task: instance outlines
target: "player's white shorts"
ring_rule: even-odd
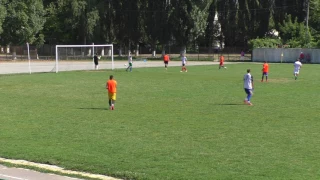
[[[294,70],[294,74],[299,74],[299,70]]]

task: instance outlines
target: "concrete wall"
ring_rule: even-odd
[[[305,57],[305,60],[301,62],[305,62],[309,54],[311,64],[312,63],[320,63],[320,49],[313,49],[293,48],[257,48],[253,50],[252,55],[252,61],[255,62],[261,62],[265,61],[270,62],[285,62],[283,63],[291,62],[295,62],[296,59],[299,58],[301,52],[303,52]]]

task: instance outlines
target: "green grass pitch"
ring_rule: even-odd
[[[218,70],[218,65],[206,66],[190,66],[187,73],[180,73],[180,67],[170,67],[167,71],[163,68],[135,68],[131,74],[123,70],[107,71],[84,71],[34,74],[30,75],[0,75],[0,121],[1,125],[0,136],[0,157],[26,160],[57,165],[69,169],[109,175],[116,177],[131,179],[172,179],[176,180],[195,179],[199,180],[222,179],[320,179],[320,80],[319,76],[320,65],[304,65],[296,82],[293,77],[293,64],[270,64],[269,83],[260,83],[262,64],[245,63],[227,65],[228,69]],[[109,111],[105,83],[111,73],[118,82],[117,102],[114,111]],[[252,99],[253,106],[244,105],[243,101],[246,95],[243,89],[243,76],[250,67],[254,78],[255,90]]]

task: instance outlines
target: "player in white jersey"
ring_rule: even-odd
[[[246,99],[244,101],[245,104],[252,105],[251,101],[250,103],[251,97],[253,94],[253,77],[250,72],[250,69],[247,69],[247,74],[245,74],[243,79],[244,81],[244,89],[247,95]]]
[[[187,65],[187,58],[184,54],[181,58],[182,64],[182,70],[179,72],[187,72],[186,63]]]
[[[132,71],[132,64],[133,62],[132,57],[130,54],[128,57],[128,66],[126,70],[126,71],[130,70],[131,73]]]
[[[300,70],[302,66],[302,64],[298,58],[294,64],[294,74],[295,80],[297,80],[299,73]]]

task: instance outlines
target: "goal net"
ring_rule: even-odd
[[[114,62],[113,45],[111,44],[96,45],[92,44],[93,45],[56,45],[55,62],[55,66],[54,70],[57,74],[60,71],[84,70],[112,69],[114,69]],[[94,62],[94,58],[95,54],[98,58],[98,65],[96,66]]]
[[[29,46],[29,42],[24,45],[20,46],[0,46],[0,74],[32,73],[43,72],[56,72],[62,71],[85,70],[89,70],[96,69],[93,59],[95,54],[100,58],[98,62],[98,69],[114,69],[113,44],[95,45],[61,45],[51,46],[48,48],[38,48],[35,46]]]

